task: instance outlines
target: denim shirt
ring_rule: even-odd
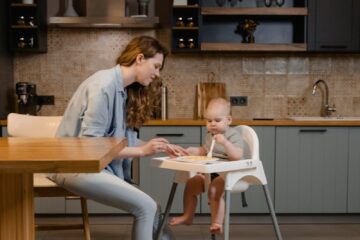
[[[81,83],[77,90],[71,99],[66,109],[61,123],[57,131],[56,136],[61,137],[126,137],[130,147],[139,145],[139,140],[135,131],[126,127],[126,105],[127,94],[124,88],[120,65],[117,65],[110,69],[102,70],[97,72]],[[105,169],[109,171],[117,176],[131,182],[131,159],[126,159],[116,158]]]

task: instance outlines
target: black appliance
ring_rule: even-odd
[[[21,114],[25,114],[36,115],[37,111],[37,103],[38,101],[36,93],[36,85],[28,82],[19,82],[17,83],[16,84],[17,104],[17,112]]]

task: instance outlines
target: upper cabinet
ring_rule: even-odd
[[[9,1],[9,19],[8,23],[9,29],[9,46],[12,51],[17,52],[47,52],[47,13],[46,0],[37,0],[32,3],[23,3],[20,1]]]
[[[272,1],[272,6],[265,7],[265,1],[246,0],[238,1],[217,0],[207,1],[205,0],[193,1],[188,0],[187,5],[174,5],[172,9],[172,52],[217,51],[283,51],[290,52],[307,50],[306,37],[306,19],[308,12],[306,5],[306,1],[288,0],[287,1],[277,0]]]
[[[309,51],[330,52],[355,52],[360,50],[360,27],[359,23],[360,13],[360,1],[356,0],[344,0],[340,1],[336,0],[309,0],[308,33],[308,41]]]

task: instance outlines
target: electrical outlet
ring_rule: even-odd
[[[248,104],[248,97],[246,96],[230,96],[230,100],[231,106],[247,106]]]
[[[37,96],[38,105],[54,105],[54,96]]]

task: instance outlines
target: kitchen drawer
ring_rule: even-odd
[[[150,127],[146,126],[141,128],[140,133],[140,139],[147,141],[148,140],[154,138],[162,137],[167,139],[172,143],[178,143],[176,144],[185,143],[190,144],[194,143],[199,144],[201,141],[201,127],[195,126],[160,126]]]

